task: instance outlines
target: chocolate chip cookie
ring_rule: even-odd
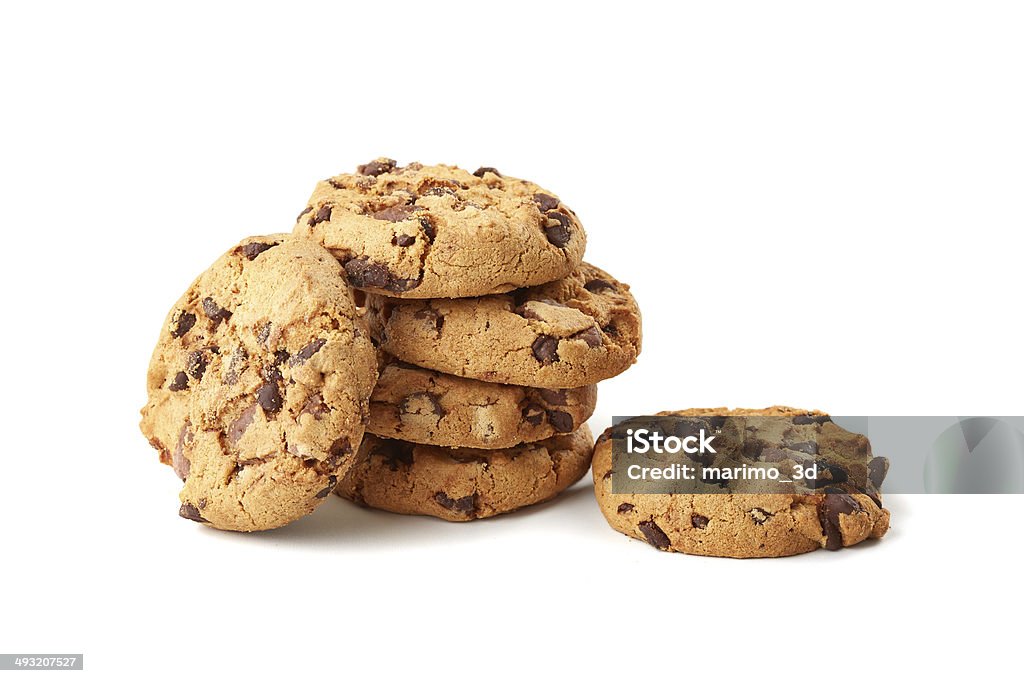
[[[375,295],[367,295],[368,318],[373,332],[386,352],[406,362],[447,373],[491,382],[556,389],[586,386],[621,373],[635,361],[641,348],[641,322],[639,309],[627,286],[591,264],[582,264],[575,272],[561,280],[504,294],[455,300],[401,301]]]
[[[450,521],[465,521],[494,516],[551,499],[580,479],[589,467],[593,440],[588,426],[584,425],[572,433],[556,436],[540,441],[501,450],[449,449],[380,438],[369,434],[365,438],[356,463],[335,491],[340,495],[363,505],[403,514],[429,515]]]
[[[835,550],[886,534],[890,513],[882,507],[878,490],[887,465],[883,458],[872,458],[866,438],[841,429],[822,413],[774,406],[763,410],[702,409],[662,413],[658,415],[720,418],[728,416],[773,416],[787,419],[773,421],[777,427],[752,434],[753,458],[776,462],[807,458],[812,450],[817,456],[819,444],[830,444],[839,454],[863,452],[868,485],[854,485],[855,473],[844,471],[833,458],[822,466],[827,472],[821,490],[805,494],[681,493],[613,493],[613,476],[624,476],[623,472],[613,472],[613,439],[624,438],[622,432],[610,427],[598,438],[593,461],[595,491],[599,506],[612,528],[664,550],[700,555],[742,558],[789,556],[822,548]]]
[[[249,531],[276,528],[308,513],[321,503],[349,468],[361,440],[376,373],[375,352],[368,335],[362,329],[341,267],[329,252],[313,241],[281,235],[246,238],[198,277],[170,311],[153,354],[147,375],[148,401],[142,412],[141,431],[184,482],[179,515],[221,529]]]
[[[557,434],[573,432],[592,415],[598,389],[593,385],[572,389],[542,389],[484,382],[420,368],[386,357],[381,367],[379,380],[371,398],[368,431],[379,436],[432,445],[489,449],[509,448],[521,443],[537,441]]]
[[[339,175],[320,182],[297,220],[294,233],[318,240],[342,262],[352,286],[400,298],[465,297],[504,292],[565,277],[581,263],[587,237],[574,212],[551,193],[530,182],[506,176],[489,167],[470,173],[455,166],[411,164],[403,167],[388,159],[380,159],[358,167],[357,173]]]

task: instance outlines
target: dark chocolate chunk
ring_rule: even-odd
[[[245,369],[248,355],[243,347],[237,347],[231,354],[228,363],[228,368],[224,378],[225,383],[229,385],[234,385]]]
[[[256,400],[266,413],[277,413],[283,406],[283,398],[276,382],[267,382],[260,386],[256,393]]]
[[[691,514],[691,526],[696,529],[704,529],[708,526],[709,518],[699,514]]]
[[[393,240],[393,244],[402,247],[407,247],[413,245],[415,242],[415,237],[410,235],[402,234],[396,236]]]
[[[553,196],[543,193],[536,193],[533,197],[534,202],[537,204],[542,213],[553,210],[557,208],[559,204],[559,200]]]
[[[325,204],[318,209],[308,220],[308,225],[314,226],[322,222],[325,222],[330,220],[332,212],[332,208],[330,204]]]
[[[207,367],[207,361],[202,350],[197,350],[190,353],[187,359],[187,373],[197,380],[201,379]]]
[[[357,168],[357,172],[362,175],[373,176],[375,177],[394,170],[397,164],[395,160],[386,158],[381,158],[359,166]]]
[[[502,177],[502,174],[496,169],[492,167],[479,167],[473,174],[474,176],[482,178],[486,173],[490,172],[499,177]]]
[[[419,280],[403,279],[398,277],[381,264],[371,261],[365,257],[351,259],[344,263],[344,268],[352,285],[356,287],[369,287],[394,292],[404,292],[414,288],[419,285]]]
[[[386,464],[391,471],[397,471],[402,466],[411,466],[414,461],[414,457],[413,452],[414,448],[413,444],[397,441],[383,441],[370,455],[376,455],[384,458]]]
[[[793,424],[797,425],[816,424],[824,424],[832,421],[828,415],[797,415],[792,418]]]
[[[847,493],[830,493],[825,495],[819,505],[818,511],[819,521],[826,539],[826,549],[831,550],[840,550],[843,546],[843,541],[840,524],[840,515],[858,512],[862,509],[857,501]]]
[[[232,313],[219,305],[210,297],[205,297],[202,301],[203,311],[208,318],[216,322],[225,321],[231,317]]]
[[[559,340],[551,336],[542,334],[538,336],[531,346],[533,356],[543,365],[547,365],[559,361],[559,357],[557,352]]]
[[[304,208],[302,212],[297,216],[296,221],[298,221],[305,215],[312,211],[313,207],[312,206],[308,206]]]
[[[633,510],[635,506],[629,503],[623,503],[618,506],[617,511],[619,514],[623,514],[629,512]]]
[[[263,252],[272,248],[278,245],[271,243],[250,242],[241,247],[241,253],[247,260],[252,261]]]
[[[567,393],[565,389],[559,389],[555,390],[549,389],[539,389],[539,394],[542,399],[551,405],[563,406],[567,405]]]
[[[889,465],[888,459],[883,457],[875,457],[868,463],[868,476],[870,481],[877,490],[881,488],[888,471]]]
[[[639,523],[638,527],[646,539],[649,544],[659,549],[664,550],[670,547],[670,541],[668,537],[660,527],[653,521],[644,521]]]
[[[196,316],[190,312],[180,311],[175,320],[170,333],[173,338],[180,338],[190,330],[194,325],[196,321]]]
[[[573,335],[570,339],[579,339],[585,341],[590,348],[596,348],[601,346],[603,342],[602,336],[600,331],[596,325]]]
[[[749,511],[749,513],[755,524],[759,526],[762,525],[775,515],[774,513],[770,513],[762,508],[756,507]]]
[[[547,412],[549,422],[558,432],[563,433],[572,432],[575,427],[573,417],[568,413],[561,411],[552,410]]]
[[[475,509],[475,494],[453,499],[443,492],[437,492],[434,497],[436,502],[447,509],[462,514],[471,514]]]
[[[419,219],[420,226],[428,240],[432,243],[436,236],[436,230],[434,224],[429,216],[421,216]]]
[[[179,509],[179,515],[183,518],[202,523],[208,522],[209,521],[202,517],[198,508],[190,503],[183,503]]]
[[[614,291],[616,291],[616,287],[610,282],[606,280],[597,278],[599,279],[592,279],[584,284],[584,288],[588,291],[595,293],[607,289]]]
[[[811,455],[818,455],[819,449],[817,442],[796,442],[784,444],[787,449]]]
[[[289,365],[294,366],[303,364],[319,351],[325,344],[327,340],[321,339],[317,339],[305,346],[301,349],[293,356],[289,359]]]
[[[393,222],[400,222],[408,219],[410,215],[421,208],[414,205],[396,205],[379,210],[372,214],[372,217],[378,220]]]
[[[188,385],[188,378],[185,372],[179,370],[172,381],[168,386],[168,389],[173,392],[180,391],[186,389]]]
[[[571,238],[571,226],[568,216],[559,212],[553,211],[545,214],[544,225],[544,232],[549,242],[555,246],[561,248],[565,247],[569,242]]]
[[[543,407],[536,403],[531,402],[523,408],[522,413],[523,421],[531,425],[536,426],[540,425],[544,419],[545,411]]]
[[[330,475],[328,479],[328,485],[323,489],[316,494],[315,493],[315,498],[320,499],[324,498],[330,494],[334,489],[337,484],[338,479],[336,475]]]

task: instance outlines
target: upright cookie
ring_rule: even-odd
[[[342,174],[318,183],[305,209],[299,214],[294,232],[321,242],[343,263],[352,286],[401,298],[466,297],[498,293],[563,278],[581,263],[587,238],[574,212],[549,192],[531,182],[505,176],[490,168],[482,168],[472,174],[458,167],[413,163],[401,168],[391,159],[380,159],[359,167],[357,174]]]
[[[619,374],[635,362],[641,347],[641,315],[628,287],[592,265],[582,264],[573,274],[561,280],[506,294],[456,300],[399,301],[375,295],[367,295],[368,319],[384,350],[401,360],[438,371],[490,382],[549,388],[567,388],[585,386]]]
[[[596,403],[597,389],[594,385],[573,389],[541,389],[483,382],[420,368],[387,358],[381,367],[379,380],[371,397],[370,416],[367,431],[379,436],[432,445],[488,449],[509,448],[521,443],[537,441],[561,433],[572,433],[592,415]]]
[[[366,506],[403,514],[429,515],[450,521],[465,521],[494,516],[551,499],[580,479],[589,468],[593,437],[585,424],[572,434],[560,435],[540,441],[500,450],[452,449],[414,444],[366,435],[357,462],[337,488],[337,494]]]
[[[821,548],[835,550],[886,534],[890,513],[882,507],[876,488],[884,474],[884,458],[872,459],[870,476],[876,484],[861,492],[847,484],[845,474],[833,461],[827,476],[837,483],[812,494],[743,494],[739,493],[667,494],[662,493],[620,494],[612,493],[612,477],[625,474],[613,471],[611,427],[598,439],[592,462],[597,502],[612,529],[647,542],[658,549],[691,554],[743,558],[791,556]],[[867,439],[838,428],[822,413],[775,406],[763,410],[700,409],[658,414],[682,416],[775,416],[789,419],[797,429],[787,431],[787,439],[768,444],[769,435],[761,434],[756,444],[768,460],[805,458],[819,441],[838,445],[837,451],[843,453],[845,440],[852,451],[861,448]]]
[[[368,336],[360,330],[355,307],[340,264],[326,250],[312,241],[280,235],[244,239],[198,277],[170,311],[151,359],[147,379],[149,399],[142,412],[141,430],[185,483],[181,495],[180,515],[221,529],[249,531],[279,527],[312,511],[329,493],[351,465],[361,439],[376,374],[375,352]]]

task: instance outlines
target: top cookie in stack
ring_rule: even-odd
[[[594,410],[596,383],[628,369],[641,350],[640,313],[627,285],[582,260],[587,237],[575,213],[554,194],[530,182],[502,175],[491,167],[471,173],[453,166],[398,165],[391,159],[380,159],[319,183],[298,219],[294,233],[317,240],[341,261],[352,285],[366,292],[366,317],[383,357],[381,381],[372,397],[368,432],[384,438],[368,438],[339,493],[376,508],[461,520],[490,516],[553,496],[581,477],[589,465],[591,438],[584,424]]]

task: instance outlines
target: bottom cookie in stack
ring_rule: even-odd
[[[369,434],[364,439],[353,467],[335,490],[338,495],[366,506],[403,514],[429,515],[450,521],[466,521],[494,516],[551,499],[582,478],[589,468],[593,449],[593,437],[588,427],[584,425],[574,432],[504,449],[447,448],[382,438]]]

